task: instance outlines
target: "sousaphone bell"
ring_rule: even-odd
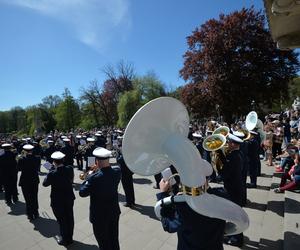
[[[249,225],[249,219],[245,211],[238,205],[230,201],[214,195],[205,192],[206,177],[212,174],[212,167],[208,162],[202,159],[196,147],[187,137],[189,129],[189,118],[188,113],[184,105],[179,101],[170,97],[160,97],[149,102],[138,110],[129,122],[124,134],[122,150],[124,159],[127,165],[132,172],[145,176],[154,175],[161,172],[170,165],[174,165],[178,172],[185,190],[195,190],[189,193],[185,192],[181,195],[172,196],[162,199],[165,204],[176,202],[186,202],[192,209],[198,213],[209,217],[222,219],[227,222],[225,231],[227,235],[240,233],[247,229]],[[159,200],[155,206],[156,217],[161,218],[160,211],[163,201]]]

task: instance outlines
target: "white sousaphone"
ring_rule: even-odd
[[[248,131],[253,131],[251,130],[256,129],[258,133],[259,132],[261,140],[262,141],[264,140],[266,135],[265,135],[263,122],[259,119],[257,113],[255,111],[251,111],[251,113],[250,111],[246,117],[245,126]]]
[[[186,202],[192,209],[198,213],[209,217],[221,219],[227,221],[225,232],[228,235],[241,233],[249,227],[249,219],[247,214],[241,207],[230,201],[217,196],[206,193],[203,187],[206,182],[206,177],[212,173],[212,167],[208,162],[202,159],[197,149],[194,145],[187,137],[189,129],[189,118],[188,113],[184,105],[179,101],[170,97],[160,97],[149,102],[138,110],[129,122],[124,134],[122,150],[125,162],[132,172],[145,176],[150,176],[161,172],[171,165],[174,165],[180,176],[184,190],[191,190],[181,195],[171,196],[163,199],[163,203],[167,204],[173,202]],[[161,218],[160,212],[162,204],[161,200],[156,203],[155,212],[157,217]]]

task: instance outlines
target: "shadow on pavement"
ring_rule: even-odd
[[[269,210],[277,214],[282,217],[284,216],[284,201],[273,201],[273,200],[268,202],[268,210]]]
[[[261,177],[269,178],[272,178],[273,176],[273,175],[263,173],[262,172]]]
[[[31,222],[34,226],[34,230],[37,231],[43,236],[47,238],[49,238],[53,237],[58,234],[59,230],[58,224],[57,224],[56,220],[55,220],[48,218],[39,217],[38,219],[34,220]]]
[[[119,202],[126,202],[126,198],[125,195],[118,193],[118,198]]]
[[[257,185],[256,189],[269,191],[270,189],[270,187],[266,186]]]
[[[299,201],[286,197],[285,198],[285,211],[286,213],[297,214],[299,213],[300,203]]]
[[[79,191],[81,186],[81,183],[73,183],[73,187],[75,191]]]
[[[152,182],[152,181],[146,178],[134,178],[133,181],[135,184],[151,184]]]
[[[71,245],[67,247],[67,249],[74,250],[97,250],[99,249],[98,246],[94,245],[91,245],[83,243],[78,241],[74,241],[72,245],[71,243]]]
[[[0,194],[0,200],[4,200],[5,198],[5,194],[6,193],[2,192]]]
[[[260,244],[259,249],[264,250],[270,250],[279,249],[283,249],[283,240],[280,240],[274,241],[262,238],[260,240]],[[286,248],[289,249],[291,248]]]
[[[11,211],[9,212],[8,213],[8,214],[16,216],[22,215],[26,214],[26,206],[24,202],[19,201],[16,203],[11,205],[10,207]]]
[[[267,206],[268,205],[264,204],[253,202],[249,200],[247,200],[247,205],[245,206],[246,208],[255,209],[261,211],[265,211],[267,207]]]
[[[286,239],[284,243],[285,250],[286,249],[300,249],[300,235],[293,232],[287,231],[285,232],[284,233],[284,239]]]
[[[146,215],[153,219],[158,220],[159,220],[156,216],[154,211],[154,207],[152,206],[146,206],[138,204],[136,204],[133,208],[132,206],[132,210],[134,210],[142,214],[142,215]]]

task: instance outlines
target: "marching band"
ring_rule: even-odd
[[[182,183],[175,182],[175,186],[168,180],[160,178],[157,208],[157,216],[161,219],[164,230],[178,233],[178,249],[212,249],[223,249],[223,242],[240,247],[243,245],[243,232],[249,225],[248,216],[241,207],[245,206],[247,201],[247,188],[255,188],[260,167],[259,154],[259,144],[264,132],[256,117],[247,117],[246,122],[235,127],[210,121],[204,129],[191,129],[183,108],[179,105],[180,112],[174,112],[170,122],[160,121],[167,126],[160,130],[156,130],[157,124],[138,121],[141,125],[138,129],[134,121],[130,121],[125,132],[120,130],[106,131],[98,131],[93,134],[84,132],[64,134],[52,133],[43,138],[18,140],[14,138],[10,141],[2,141],[0,156],[0,188],[4,187],[6,205],[11,206],[18,201],[17,181],[18,171],[21,172],[19,183],[26,203],[26,212],[28,219],[32,221],[39,217],[37,197],[41,159],[49,165],[49,171],[43,182],[43,187],[51,186],[50,204],[59,225],[61,238],[58,239],[58,244],[67,246],[73,243],[74,219],[73,209],[75,197],[73,189],[74,169],[74,159],[76,159],[78,170],[83,171],[79,177],[83,181],[78,194],[83,197],[90,196],[90,221],[100,249],[119,249],[118,237],[120,210],[118,200],[118,186],[121,179],[126,196],[125,206],[131,207],[135,206],[135,201],[132,177],[134,173],[142,175],[159,175],[168,166],[173,165]],[[201,229],[198,234],[185,234],[198,222],[207,222],[210,226]],[[222,190],[209,187],[209,182],[221,182],[225,186]],[[116,157],[119,168],[112,168],[108,160],[112,156]],[[210,232],[215,232],[215,237],[210,242],[206,235]],[[219,209],[211,209],[216,204],[220,204]],[[227,214],[222,210],[222,206],[227,206]],[[248,172],[251,182],[246,184]],[[169,190],[177,190],[170,197]],[[147,110],[147,116],[151,118]]]

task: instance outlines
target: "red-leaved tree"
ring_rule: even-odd
[[[299,62],[297,58],[297,53],[290,51],[280,51],[272,40],[269,31],[266,26],[264,13],[256,11],[253,7],[248,9],[244,8],[240,11],[236,11],[228,15],[221,14],[218,20],[214,19],[209,20],[194,31],[187,39],[188,49],[184,55],[184,66],[179,73],[188,83],[181,92],[181,99],[194,114],[199,117],[208,116],[212,114],[216,114],[216,105],[220,108],[220,113],[224,115],[226,121],[231,122],[234,117],[245,114],[251,110],[251,102],[258,104],[257,108],[262,108],[271,105],[274,100],[287,97],[288,91],[287,84],[296,74],[299,67]]]

